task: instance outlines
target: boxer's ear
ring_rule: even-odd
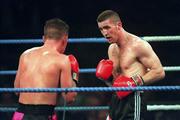
[[[42,36],[43,42],[44,44],[46,40],[46,39],[44,35]]]
[[[117,22],[117,26],[119,30],[120,28],[121,30],[122,24],[121,22]]]

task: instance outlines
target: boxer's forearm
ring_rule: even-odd
[[[150,70],[144,75],[142,77],[144,81],[145,85],[148,85],[153,83],[164,78],[165,77],[165,73],[163,69],[161,68],[157,68],[159,69],[152,69]]]

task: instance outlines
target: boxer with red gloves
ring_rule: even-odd
[[[117,87],[130,87],[128,86],[134,87],[145,84],[148,85],[156,81],[163,79],[165,75],[162,65],[158,57],[148,42],[133,34],[126,31],[123,27],[121,19],[118,13],[112,10],[105,10],[98,15],[97,20],[98,27],[100,31],[110,45],[109,44],[108,51],[108,58],[113,61],[113,69],[112,73],[113,77],[113,81],[110,86]],[[116,91],[112,96],[110,104],[109,115],[106,120],[136,120],[145,119],[145,115],[147,108],[145,101],[143,99],[143,93],[139,91],[134,92],[130,91]],[[111,72],[109,72],[110,69],[106,70],[97,68],[98,73],[96,77],[103,79],[103,78],[107,79],[107,78]],[[103,68],[109,68],[105,63]],[[140,77],[142,75],[143,79]]]
[[[23,52],[20,57],[19,62],[18,68],[16,76],[14,83],[14,88],[69,88],[76,87],[75,81],[77,84],[78,78],[79,66],[76,58],[72,55],[67,56],[64,52],[66,48],[68,41],[68,36],[69,26],[63,21],[57,18],[46,21],[44,28],[44,34],[43,39],[44,43],[42,46],[36,47],[31,48]],[[64,98],[67,104],[72,103],[75,99],[77,95],[77,92],[63,92],[59,93],[53,92],[55,93],[45,92],[20,92],[18,102],[19,102],[17,110],[14,113],[12,120],[57,120],[61,118],[57,118],[56,114],[54,109],[57,104],[59,96],[60,94]],[[64,119],[64,116],[60,117]]]
[[[76,83],[76,87],[78,85],[79,73],[79,65],[76,59],[73,55],[68,55],[69,60],[71,64],[72,77],[73,81]]]

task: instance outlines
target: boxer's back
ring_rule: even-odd
[[[60,54],[55,51],[51,50],[41,47],[37,48],[35,48],[28,50],[23,53],[19,68],[20,70],[20,79],[19,77],[20,83],[20,88],[54,88],[59,87],[60,83],[59,83],[61,68],[61,63],[63,60],[64,55]],[[56,99],[57,93],[49,93],[43,92],[41,93],[21,93],[20,96],[19,102],[26,104],[56,104]]]

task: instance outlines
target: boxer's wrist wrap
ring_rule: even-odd
[[[135,75],[131,77],[134,81],[137,86],[144,85],[144,82],[143,78],[139,75]]]
[[[78,77],[78,73],[74,72],[72,72],[72,76],[73,80],[78,81],[79,75]]]
[[[78,87],[78,81],[74,79],[73,78],[74,83],[75,81],[76,87]]]
[[[79,79],[78,73],[74,72],[72,74],[73,81],[75,82],[77,88],[78,84],[78,77]]]

